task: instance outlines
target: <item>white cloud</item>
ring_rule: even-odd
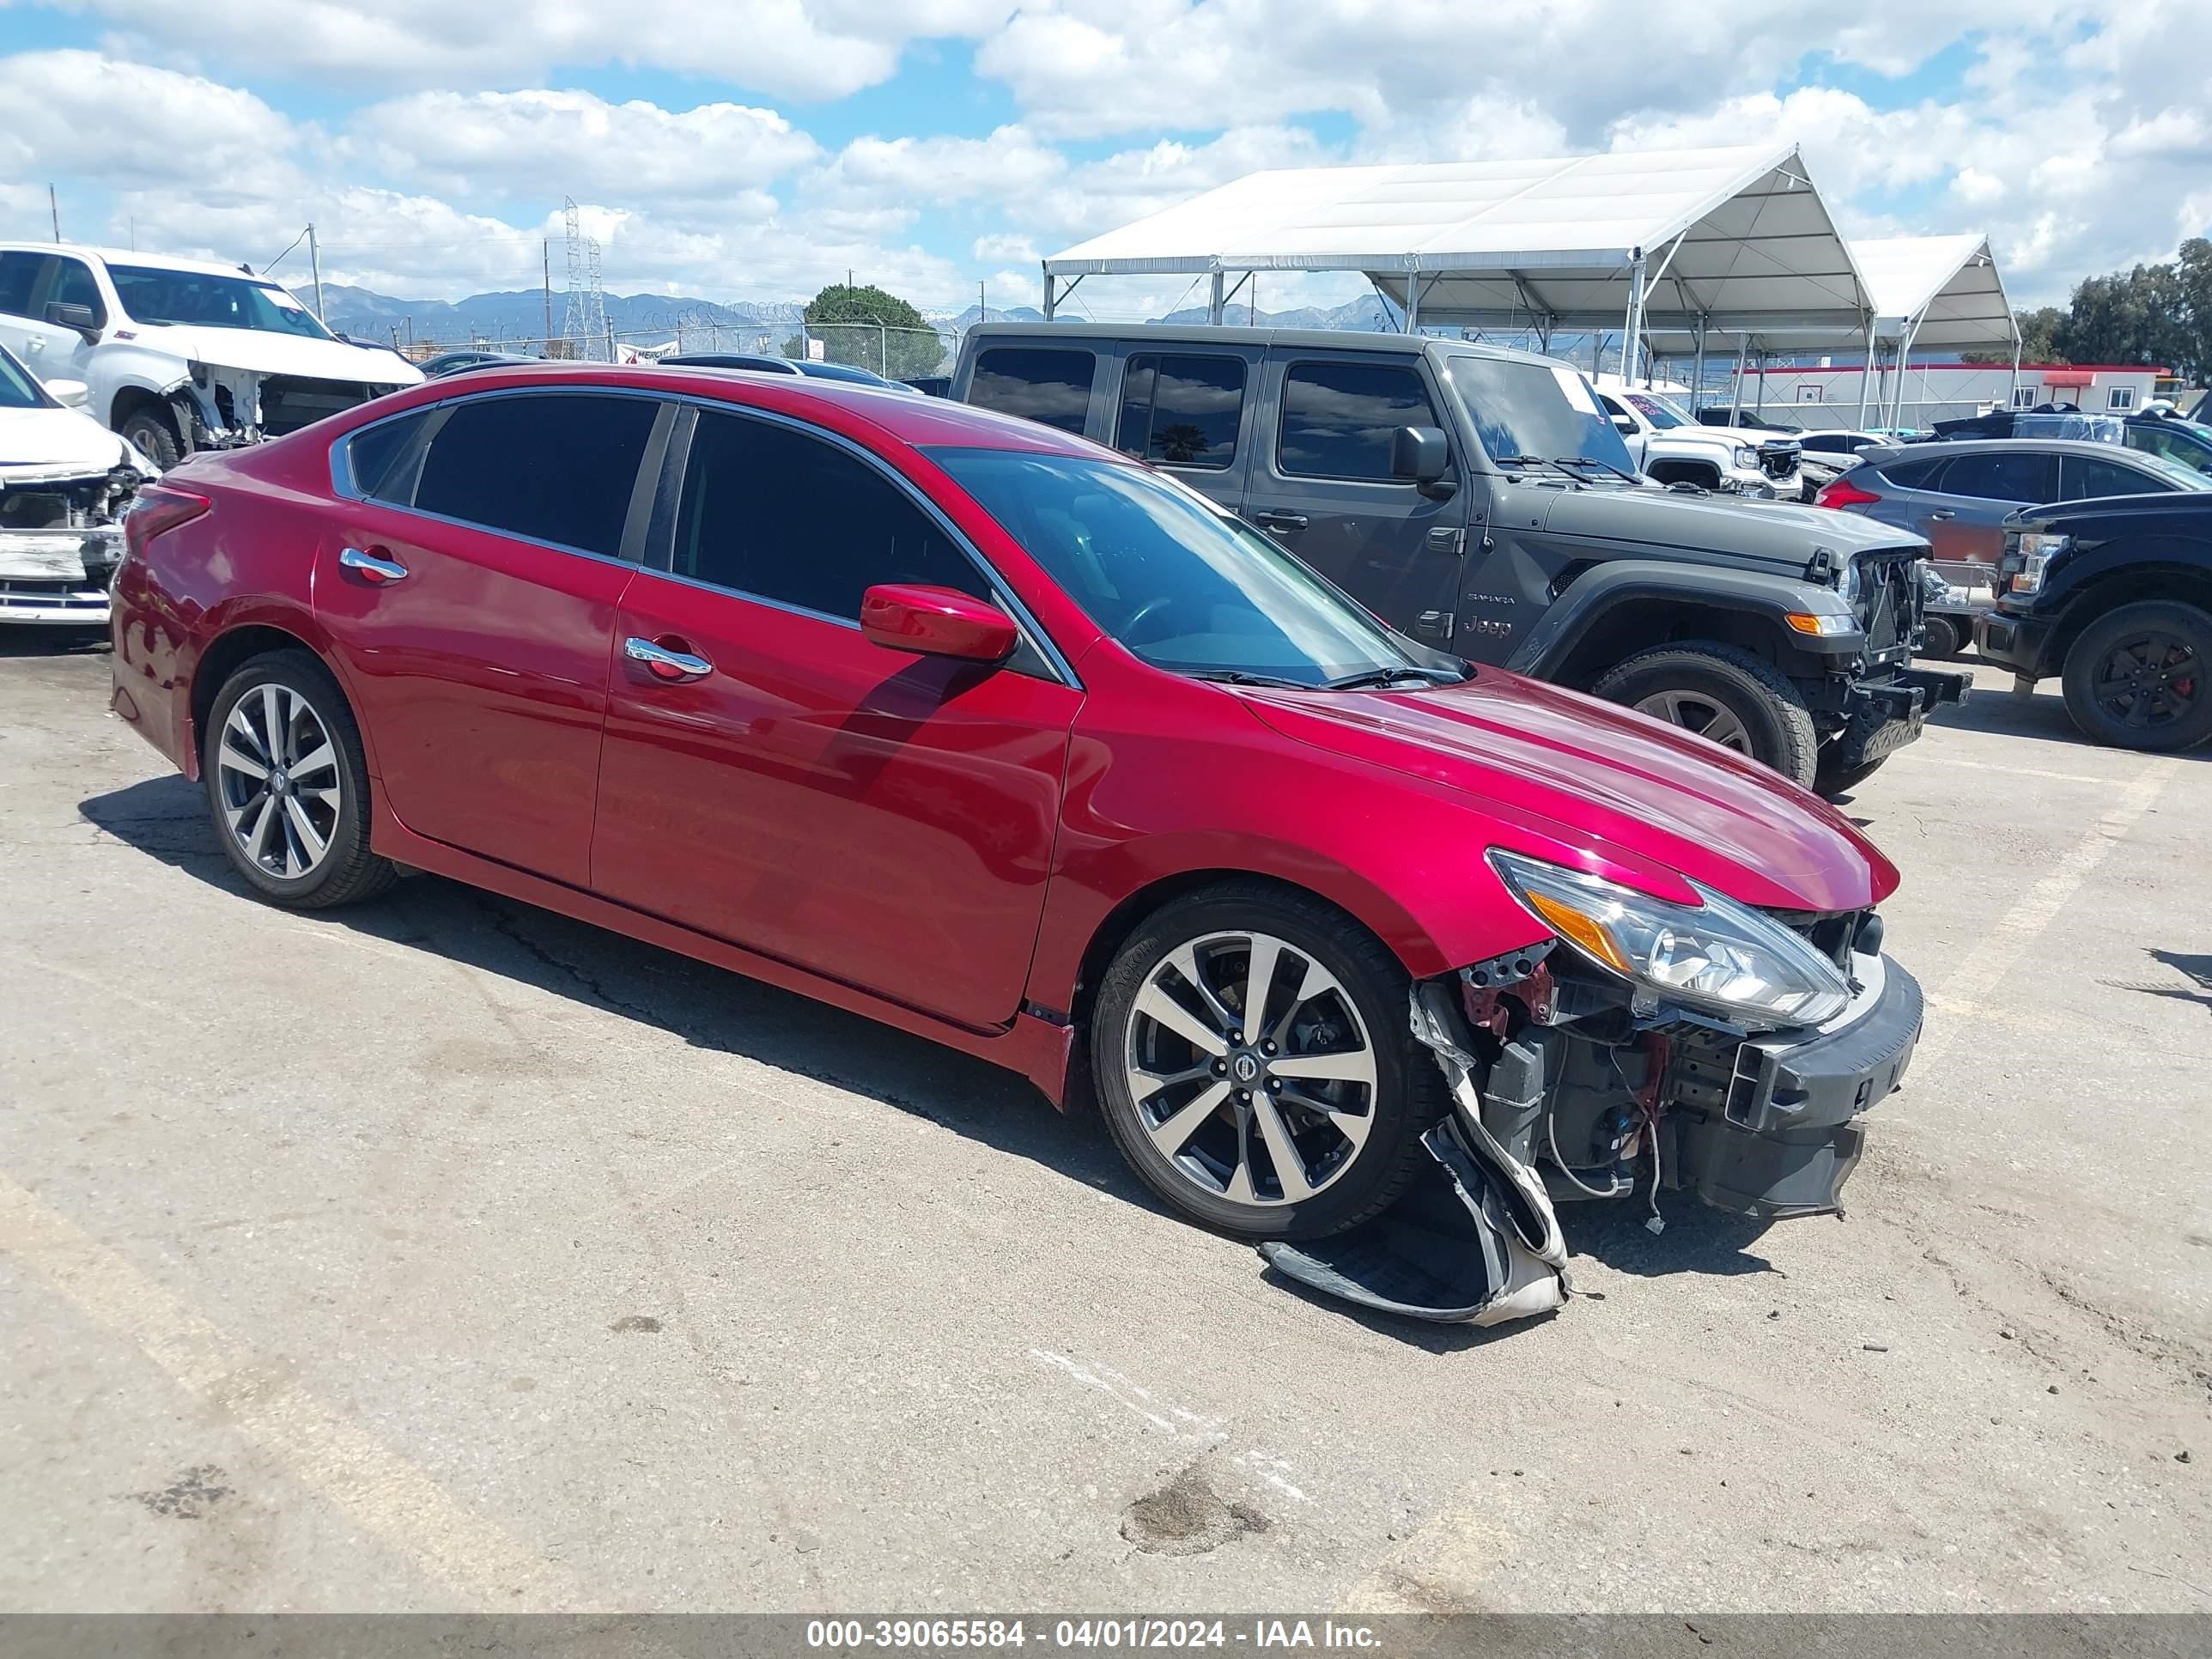
[[[838,98],[890,78],[907,43],[927,36],[981,34],[1000,21],[1006,8],[994,0],[904,0],[894,6],[863,0],[630,0],[621,5],[570,3],[498,7],[430,0],[83,0],[114,24],[121,47],[148,57],[187,52],[215,64],[315,84],[360,87],[526,85],[561,66],[617,63],[702,76],[790,98]]]
[[[398,175],[419,179],[456,194],[477,189],[557,199],[564,194],[649,200],[714,201],[723,212],[737,207],[748,217],[763,217],[763,198],[744,196],[816,159],[819,147],[776,111],[718,102],[674,112],[640,100],[613,105],[582,90],[526,90],[515,92],[424,92],[373,105],[356,116],[351,129],[375,161]]]
[[[1041,257],[1034,242],[1024,234],[995,234],[976,238],[971,246],[971,256],[980,261],[1012,261],[1025,264],[1036,264]]]
[[[1016,202],[1066,170],[1066,162],[1058,152],[1039,143],[1019,125],[1005,125],[981,139],[949,137],[882,138],[872,136],[853,140],[805,188],[830,202],[848,204],[882,203],[945,204],[985,198]]]
[[[287,169],[283,157],[301,136],[284,117],[249,92],[168,69],[117,61],[92,52],[65,50],[0,57],[0,178],[95,177],[122,184],[172,183],[215,193],[270,187]]]

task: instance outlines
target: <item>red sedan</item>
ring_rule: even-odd
[[[1456,1112],[1462,1138],[1541,1201],[1679,1185],[1726,1207],[1771,1215],[1830,1206],[1859,1150],[1858,1116],[1893,1085],[1920,1024],[1918,991],[1881,953],[1876,915],[1897,873],[1847,820],[1771,772],[1637,714],[1443,655],[1395,634],[1270,543],[1155,471],[1045,427],[932,399],[716,371],[550,365],[485,371],[390,396],[260,447],[198,456],[140,496],[114,598],[114,709],[205,790],[223,847],[244,881],[274,903],[306,908],[369,899],[407,866],[486,888],[789,988],[1018,1069],[1057,1103],[1091,1092],[1142,1178],[1184,1216],[1247,1239],[1321,1237],[1376,1214],[1422,1166],[1421,1135]]]

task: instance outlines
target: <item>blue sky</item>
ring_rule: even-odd
[[[413,298],[533,283],[540,245],[574,194],[615,289],[794,300],[850,268],[933,309],[957,309],[986,281],[996,304],[1035,301],[1037,257],[1265,165],[1570,154],[1595,149],[1796,141],[1844,228],[1861,234],[1987,232],[2016,299],[2056,299],[2083,275],[2158,257],[2212,225],[2212,109],[2202,94],[2212,13],[2200,0],[2137,0],[2124,9],[2074,0],[1860,0],[1839,22],[1832,9],[1718,9],[1686,0],[1588,0],[1538,9],[1514,31],[1454,0],[731,0],[709,10],[677,0],[488,16],[441,0],[232,0],[219,9],[173,0],[0,1],[0,107],[33,114],[0,125],[0,235],[45,235],[50,179],[70,235],[264,262],[313,217],[331,276]],[[1182,284],[1130,279],[1085,290],[1098,315],[1140,314],[1174,301]],[[1344,297],[1357,278],[1279,279],[1265,304]]]

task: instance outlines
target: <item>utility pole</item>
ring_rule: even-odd
[[[544,279],[544,309],[545,340],[544,346],[544,355],[550,356],[553,333],[552,310],[550,270],[550,238],[541,242]]]
[[[988,321],[988,313],[985,283],[979,280],[978,289],[978,299],[979,323]]]
[[[310,252],[311,271],[315,296],[315,312],[319,321],[325,321],[324,294],[319,271],[319,253],[314,224],[311,221],[307,227],[307,237]]]
[[[62,240],[58,220],[58,200],[53,185],[50,182],[49,186],[50,211],[52,216],[53,240],[57,244]]]

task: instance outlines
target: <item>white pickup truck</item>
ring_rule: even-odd
[[[1790,434],[1757,428],[1716,428],[1699,425],[1686,409],[1662,392],[1638,386],[1625,386],[1617,374],[1599,376],[1595,383],[1601,403],[1642,472],[1661,483],[1688,483],[1720,493],[1795,501],[1802,495],[1799,444]]]
[[[0,340],[40,380],[81,380],[88,388],[87,411],[163,468],[198,449],[230,447],[289,432],[322,416],[422,379],[419,371],[392,350],[341,341],[282,286],[239,267],[60,244],[0,244]]]

